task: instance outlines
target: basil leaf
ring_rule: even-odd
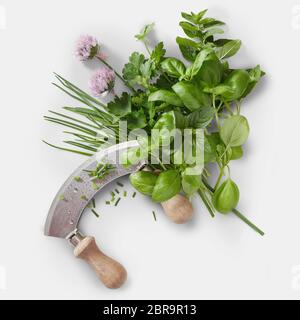
[[[140,143],[140,147],[136,147],[130,148],[124,151],[121,156],[121,163],[124,168],[128,168],[129,167],[136,164],[142,160],[147,159],[148,155],[148,150],[145,146],[143,147]],[[138,138],[139,142],[141,141],[141,138]]]
[[[224,32],[224,30],[220,28],[212,28],[210,29],[206,32],[204,37],[203,39],[204,41],[208,39],[210,37],[216,34],[223,34]]]
[[[192,12],[190,13],[192,14],[190,14],[183,12],[181,14],[182,17],[187,20],[195,24],[199,24],[198,23],[203,17],[206,14],[207,10],[206,8],[205,10],[201,11],[200,12],[196,14]]]
[[[175,116],[173,111],[165,113],[158,119],[158,120],[154,126],[153,129],[159,130],[159,143],[162,145],[169,145],[170,143],[172,130],[176,128],[175,120],[176,122]]]
[[[217,96],[220,95],[230,95],[234,94],[234,89],[227,85],[221,84],[213,88],[204,88],[203,91],[209,93],[211,93]]]
[[[198,73],[202,66],[202,65],[209,54],[212,53],[212,49],[210,48],[206,48],[202,50],[201,50],[197,56],[194,62],[186,71],[185,78],[190,80],[191,79]]]
[[[214,41],[214,44],[218,47],[222,47],[227,43],[233,40],[229,39],[218,39]]]
[[[198,154],[201,157],[195,160],[199,163],[208,164],[206,163],[211,163],[216,161],[216,156],[217,144],[219,140],[218,135],[216,136],[214,133],[210,135],[204,133],[204,139],[193,139],[193,154],[194,156]],[[190,160],[189,157],[185,157],[186,160]],[[203,158],[203,154],[200,153],[203,152],[204,154],[204,160]],[[189,148],[189,145],[186,146]],[[186,147],[185,145],[185,149],[186,151]]]
[[[217,145],[219,144],[220,140],[219,134],[220,133],[216,132],[209,135],[206,134],[205,136],[204,145],[204,162],[207,163],[214,162],[216,161],[216,157]]]
[[[186,117],[181,113],[178,111],[172,111],[174,115],[175,121],[175,127],[179,129],[184,129],[188,127],[189,126],[188,123],[187,117]]]
[[[257,65],[255,68],[248,70],[250,78],[250,81],[253,82],[258,82],[261,78],[262,77],[265,75],[265,72],[261,70],[260,65]]]
[[[167,72],[168,75],[179,78],[180,77],[184,76],[186,69],[185,65],[179,60],[175,58],[166,58],[166,59],[162,61],[161,66],[164,71]]]
[[[142,194],[151,196],[153,192],[154,187],[156,183],[158,176],[151,172],[145,171],[137,171],[139,172],[132,173],[130,176],[130,181],[133,187]]]
[[[217,50],[217,55],[219,59],[222,59],[230,57],[236,54],[239,50],[241,46],[241,41],[239,40],[231,40],[222,46],[218,52]]]
[[[249,75],[250,79],[250,80],[249,84],[242,97],[244,97],[248,95],[254,88],[259,81],[265,74],[262,70],[261,70],[259,65],[258,64],[255,68],[248,70]]]
[[[231,152],[231,158],[229,159],[233,160],[237,160],[243,157],[243,150],[241,146],[236,146],[238,147],[232,147],[231,150],[232,154]]]
[[[157,129],[159,130],[165,128],[169,130],[170,131],[174,129],[175,127],[175,121],[174,112],[172,111],[170,112],[164,113],[158,120],[154,126],[153,129]]]
[[[208,95],[202,91],[199,87],[194,84],[190,82],[185,81],[181,81],[174,85],[172,88],[180,98],[184,105],[191,111],[195,111],[202,107],[207,106],[211,106],[211,101],[209,95]]]
[[[200,34],[198,27],[188,22],[181,21],[179,24],[183,30],[184,32],[188,37],[195,38],[199,37],[199,32]]]
[[[158,177],[155,184],[153,191],[152,196],[153,201],[158,202],[162,202],[168,200],[173,197],[180,192],[181,188],[181,181],[179,172],[176,170],[166,170],[168,171],[163,171]]]
[[[226,100],[228,101],[232,101],[237,100],[241,98],[248,87],[248,86],[250,82],[250,77],[248,73],[246,71],[241,69],[237,69],[230,73],[228,77],[224,80],[224,85],[229,86],[231,89],[231,93],[230,91],[226,91],[222,93],[222,97]]]
[[[209,107],[207,106],[205,107],[201,107],[200,109],[189,114],[187,117],[188,126],[191,128],[199,129],[203,129],[207,127],[210,124],[214,117],[215,112],[213,107]]]
[[[229,75],[230,73],[230,71],[229,62],[226,60],[222,62],[223,76],[225,76],[225,77]]]
[[[168,103],[168,104],[180,107],[184,105],[183,104],[179,97],[174,92],[162,89],[157,91],[156,91],[149,95],[148,101],[162,101]]]
[[[212,198],[215,209],[221,213],[225,214],[230,212],[232,209],[236,207],[239,201],[239,190],[236,184],[229,178],[222,183],[214,193]]]
[[[178,37],[177,36],[176,41],[179,46],[181,52],[184,58],[189,61],[192,62],[194,61],[198,53],[199,49],[199,47],[197,43],[192,40],[186,38]]]
[[[125,92],[124,91],[121,97],[115,97],[115,99],[107,104],[107,107],[110,112],[115,115],[121,117],[126,115],[130,113],[131,111],[131,98],[129,94]]]
[[[204,82],[204,83],[210,87],[214,87],[218,85],[221,82],[223,74],[223,67],[221,63],[215,54],[210,54],[204,62],[200,70],[196,76],[197,81],[199,80]]]
[[[188,197],[190,197],[200,188],[201,184],[201,177],[198,175],[187,175],[185,172],[182,176],[182,188],[185,193]]]
[[[175,84],[177,80],[176,78],[172,78],[166,79],[165,75],[161,74],[157,79],[155,83],[154,84],[155,87],[163,89],[170,90],[174,84]]]
[[[240,146],[245,143],[248,137],[249,133],[249,127],[247,119],[243,116],[239,115],[235,115],[228,117],[224,122],[220,130],[220,136],[225,145],[231,147],[235,147]]]
[[[217,156],[217,160],[220,164],[221,162],[223,167],[224,166],[225,167],[230,162],[232,155],[232,148],[228,146],[226,147],[224,143],[223,142],[219,142],[221,143],[217,145],[216,152]]]
[[[199,21],[198,24],[202,26],[202,27],[206,29],[207,28],[209,28],[215,26],[220,26],[225,24],[224,22],[217,20],[213,18],[208,18],[210,17],[206,18],[205,18]]]

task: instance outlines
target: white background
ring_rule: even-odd
[[[1,13],[6,12],[6,22],[1,24],[0,37],[0,78],[1,160],[0,267],[1,273],[0,298],[7,299],[202,299],[234,299],[299,298],[300,233],[299,186],[299,74],[300,0],[263,1],[215,0],[206,1],[184,0],[79,1],[55,0],[0,0]],[[248,67],[260,63],[267,74],[257,90],[244,103],[242,111],[248,118],[251,126],[251,133],[243,160],[234,163],[231,176],[239,184],[241,193],[240,209],[266,231],[266,236],[262,238],[233,216],[217,216],[213,221],[198,199],[194,200],[196,218],[188,225],[178,226],[169,222],[158,207],[139,194],[136,199],[122,200],[118,208],[111,208],[102,204],[109,196],[109,188],[97,198],[100,220],[88,213],[83,217],[81,225],[84,232],[95,236],[103,250],[123,263],[128,270],[129,280],[123,288],[113,291],[103,287],[85,263],[73,257],[72,249],[65,240],[43,237],[43,225],[53,197],[65,179],[85,158],[51,149],[40,141],[45,138],[49,141],[59,143],[63,137],[60,129],[43,121],[42,117],[49,108],[58,111],[66,104],[74,103],[50,84],[54,79],[52,72],[57,72],[85,89],[92,70],[97,64],[82,65],[73,58],[74,42],[81,33],[89,33],[98,37],[109,56],[109,60],[119,71],[133,50],[143,51],[143,46],[132,37],[146,23],[156,21],[155,41],[164,41],[170,55],[179,55],[175,40],[177,35],[182,34],[178,24],[181,11],[199,11],[209,7],[209,15],[227,21],[227,37],[243,39],[243,47],[232,63],[234,67]],[[157,223],[152,216],[153,207],[157,213]]]

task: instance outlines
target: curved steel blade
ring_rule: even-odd
[[[75,230],[76,230],[81,216],[88,203],[92,200],[97,192],[110,182],[122,176],[129,174],[138,170],[145,164],[142,161],[135,165],[125,168],[120,164],[118,160],[123,152],[130,148],[139,147],[138,141],[134,140],[115,145],[106,149],[102,150],[82,164],[66,181],[60,189],[53,201],[49,211],[45,225],[45,235],[62,238],[66,238]],[[96,180],[97,188],[86,171],[95,170],[99,162],[113,165],[113,169],[110,169],[107,175],[100,180]]]

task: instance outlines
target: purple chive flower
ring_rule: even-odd
[[[76,46],[75,52],[75,56],[81,61],[85,61],[89,59],[93,59],[98,53],[99,49],[99,45],[97,40],[95,37],[88,35],[82,35],[78,40]]]
[[[102,67],[93,74],[92,76],[89,84],[92,95],[99,97],[106,93],[111,92],[113,89],[115,81],[115,74],[113,70],[107,67]]]

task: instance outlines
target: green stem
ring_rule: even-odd
[[[134,88],[128,84],[128,82],[124,80],[124,79],[112,66],[103,59],[98,56],[97,55],[97,59],[100,61],[105,65],[112,70],[113,70],[116,75],[124,84],[126,86],[132,91],[135,93],[136,92]]]
[[[215,191],[218,187],[224,174],[224,168],[223,166],[220,170],[220,173],[214,188]]]
[[[233,209],[232,212],[243,221],[254,230],[260,234],[262,236],[264,236],[265,233],[250,221],[240,212],[236,209]]]
[[[149,153],[152,157],[152,155],[158,160],[159,164],[163,169],[165,172],[167,169],[162,162],[159,157],[160,156],[157,156],[154,154],[150,152]]]
[[[220,157],[220,159],[222,159],[230,147],[230,145],[227,145],[224,151]]]
[[[151,52],[146,41],[143,41],[144,44],[147,52],[149,55],[150,57],[151,53]]]
[[[220,132],[220,123],[218,113],[219,110],[216,108],[215,101],[215,95],[213,95],[213,107],[215,111],[215,116],[216,122],[219,130]]]
[[[210,205],[209,200],[208,200],[206,195],[205,192],[199,189],[198,192],[198,193],[200,196],[202,200],[210,214],[213,219],[215,216],[214,212],[214,208]]]
[[[226,108],[230,114],[231,115],[233,115],[233,113],[231,109],[229,104],[226,102],[225,103]]]
[[[241,103],[238,101],[236,101],[237,109],[237,113],[239,116],[240,113]]]
[[[167,81],[171,84],[172,83],[167,74],[162,70],[161,69],[162,74]]]

